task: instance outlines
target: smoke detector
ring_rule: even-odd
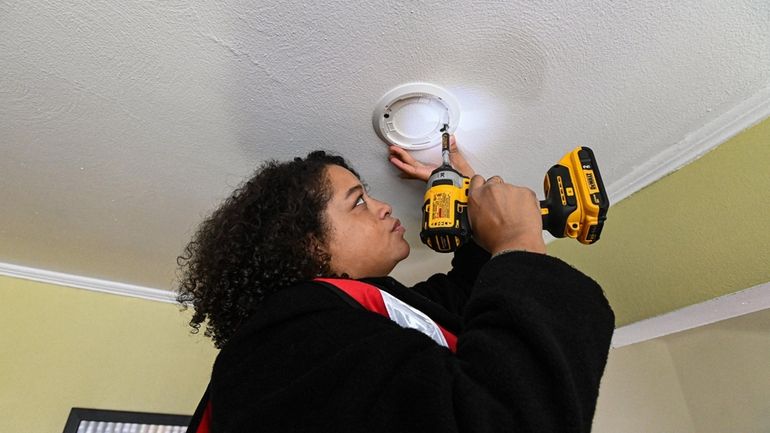
[[[460,107],[455,97],[443,88],[430,83],[410,83],[396,87],[385,94],[376,105],[373,115],[373,125],[376,133],[386,143],[396,145],[408,150],[418,150],[430,148],[441,143],[442,130],[445,124],[449,125],[449,134],[453,133],[459,124],[460,114]]]

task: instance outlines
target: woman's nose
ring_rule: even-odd
[[[376,200],[370,198],[370,200],[374,200],[375,201],[377,205],[376,210],[377,214],[380,219],[383,219],[387,217],[392,214],[392,207],[387,203]]]

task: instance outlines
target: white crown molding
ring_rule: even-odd
[[[170,303],[176,303],[175,294],[171,291],[152,288],[81,276],[38,269],[0,262],[0,274],[12,277],[35,281],[56,285],[82,289],[155,301]]]
[[[700,128],[688,134],[680,141],[639,166],[607,187],[610,203],[615,204],[652,183],[696,160],[719,145],[748,128],[755,125],[770,116],[770,87],[765,87],[755,94]]]
[[[616,329],[612,341],[612,347],[617,348],[661,337],[667,335],[699,327],[762,310],[770,308],[770,281],[741,291],[719,297],[658,316],[636,322]]]

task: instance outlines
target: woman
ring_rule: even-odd
[[[256,431],[263,432],[589,432],[614,324],[614,316],[598,284],[562,261],[545,255],[539,206],[533,191],[504,183],[499,177],[472,177],[468,209],[475,240],[456,251],[451,270],[408,288],[386,275],[410,253],[402,226],[389,205],[370,197],[357,174],[342,158],[315,151],[303,159],[267,163],[204,222],[180,259],[182,274],[179,301],[195,308],[191,324],[196,330],[205,323],[205,332],[221,350],[213,367],[208,393],[197,415],[207,406],[206,422],[214,432]],[[448,338],[457,337],[454,346],[366,309],[333,286],[350,280],[361,282],[439,326]],[[408,176],[426,180],[432,168],[421,165],[402,150],[391,147],[391,161]],[[453,146],[454,165],[469,174],[470,168]]]

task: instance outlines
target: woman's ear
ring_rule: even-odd
[[[332,274],[331,265],[331,257],[325,244],[318,239],[315,235],[309,235],[307,242],[307,250],[311,252],[312,257],[317,266],[316,276],[326,276]]]

